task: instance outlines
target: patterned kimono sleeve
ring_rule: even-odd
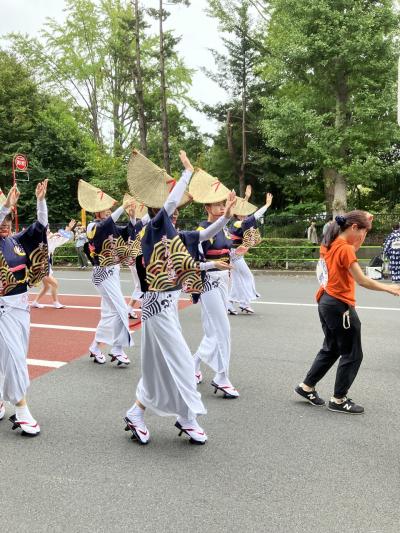
[[[47,232],[46,227],[39,222],[35,222],[27,228],[13,237],[21,246],[24,250],[27,256],[28,278],[28,285],[31,286],[36,285],[41,282],[43,278],[49,274],[48,248],[47,241]]]
[[[257,227],[257,221],[254,215],[252,215],[247,217],[242,223],[243,239],[243,245],[247,248],[254,247],[261,243],[261,236],[259,231]]]

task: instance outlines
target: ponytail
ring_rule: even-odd
[[[329,249],[332,244],[340,234],[353,225],[357,225],[358,229],[365,229],[370,230],[372,226],[372,215],[365,211],[355,210],[345,214],[336,216],[334,221],[329,226],[322,240],[322,245]]]

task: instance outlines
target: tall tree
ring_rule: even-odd
[[[274,86],[273,96],[264,99],[265,119],[263,129],[267,142],[308,167],[310,175],[323,180],[327,211],[336,213],[344,211],[347,205],[348,188],[357,184],[372,185],[377,182],[384,163],[383,153],[390,151],[398,136],[395,118],[396,47],[394,43],[398,30],[398,18],[393,11],[392,0],[271,0],[271,16],[266,43],[269,53],[266,57],[262,73],[263,78]]]
[[[148,151],[147,144],[147,130],[148,130],[146,113],[145,109],[143,76],[142,67],[141,33],[141,24],[142,14],[139,5],[139,0],[133,0],[133,10],[135,25],[134,37],[135,45],[135,62],[133,80],[134,80],[135,94],[137,102],[138,114],[138,120],[140,143],[142,153],[147,156]]]
[[[160,105],[161,117],[162,139],[163,157],[164,167],[170,174],[170,159],[169,136],[168,111],[167,102],[168,96],[168,92],[166,70],[166,57],[167,53],[166,46],[166,35],[164,29],[164,22],[170,15],[170,13],[164,9],[164,5],[163,0],[159,0],[159,9],[149,9],[149,13],[157,18],[159,27],[159,63],[160,85]],[[169,5],[177,5],[181,4],[187,6],[191,5],[189,0],[170,0]]]
[[[250,100],[252,94],[251,90],[255,83],[254,69],[260,53],[261,43],[260,36],[250,15],[250,2],[246,0],[241,1],[221,0],[209,0],[208,14],[218,20],[220,30],[224,33],[222,40],[226,50],[226,54],[222,54],[213,49],[212,51],[217,67],[217,73],[204,69],[209,77],[215,81],[228,92],[233,100],[233,107],[237,107],[236,101],[240,98],[240,107],[241,153],[240,158],[235,149],[233,138],[234,134],[234,126],[238,123],[233,118],[234,113],[232,108],[227,109],[226,122],[227,146],[239,184],[240,195],[244,195],[246,184],[246,169],[248,162],[248,128],[247,117]]]

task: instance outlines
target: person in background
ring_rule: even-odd
[[[318,244],[318,238],[317,231],[315,223],[313,220],[307,230],[307,240],[313,244]]]
[[[51,297],[53,302],[52,306],[56,309],[62,309],[67,307],[58,300],[58,289],[59,285],[57,280],[54,276],[54,273],[52,268],[53,260],[53,255],[56,249],[73,239],[74,234],[73,229],[75,226],[76,222],[73,218],[67,226],[66,226],[64,230],[60,229],[57,233],[51,233],[49,229],[47,231],[47,236],[49,259],[49,272],[48,276],[44,277],[42,283],[43,285],[35,300],[31,304],[31,308],[44,308],[44,305],[39,303],[39,302],[47,293],[50,289]]]
[[[386,239],[383,246],[383,252],[385,256],[389,259],[389,269],[391,274],[391,278],[393,282],[400,282],[400,223],[395,223],[392,228],[392,231]]]
[[[85,243],[88,243],[88,237],[87,239],[86,228],[81,224],[79,222],[75,231],[75,246],[77,254],[78,260],[79,265],[81,269],[86,269],[90,264],[84,251],[84,247]]]

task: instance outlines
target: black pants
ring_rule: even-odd
[[[334,391],[334,397],[339,398],[345,397],[359,370],[363,356],[361,341],[361,323],[354,308],[349,306],[345,303],[324,293],[319,302],[318,308],[320,320],[325,337],[323,345],[316,357],[304,381],[306,385],[313,387],[321,380],[336,361],[340,358],[337,370]],[[349,311],[349,318],[344,324],[343,319],[345,311]],[[344,326],[350,326],[347,330]]]

